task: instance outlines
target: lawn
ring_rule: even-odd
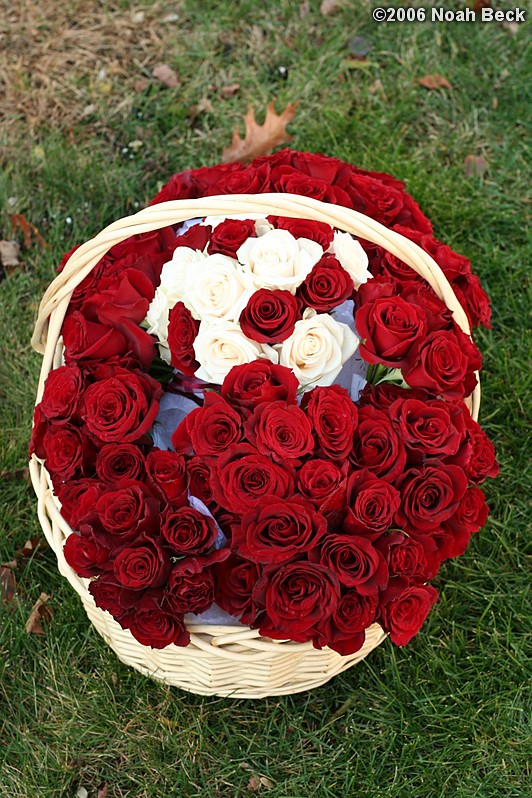
[[[0,69],[0,239],[13,239],[9,214],[23,214],[50,244],[22,246],[19,265],[0,273],[0,452],[0,563],[15,561],[16,596],[0,606],[0,797],[5,798],[174,798],[238,798],[256,794],[276,798],[429,798],[446,794],[461,798],[520,798],[531,794],[530,605],[527,601],[530,567],[530,365],[530,245],[524,221],[529,183],[530,71],[527,25],[432,23],[377,24],[371,20],[372,2],[349,2],[325,17],[316,2],[274,0],[259,7],[252,0],[178,3],[81,0],[41,5],[29,0],[18,7],[2,2]],[[497,446],[502,475],[487,487],[491,518],[462,558],[446,563],[435,583],[442,597],[418,637],[404,649],[385,643],[359,665],[313,692],[255,702],[194,696],[154,683],[122,665],[90,626],[75,593],[56,571],[53,554],[45,546],[25,557],[20,549],[39,533],[35,498],[24,469],[40,360],[29,344],[38,302],[63,253],[117,218],[142,207],[174,170],[216,162],[250,103],[259,117],[274,97],[279,111],[289,102],[300,102],[291,130],[294,148],[326,153],[402,178],[434,224],[436,236],[470,258],[493,302],[493,330],[476,333],[484,358],[481,422]],[[39,635],[25,633],[26,620],[41,591],[49,595],[50,617]],[[151,75],[157,63],[167,63],[178,75],[178,86],[169,89]],[[434,72],[443,75],[453,88],[426,90],[415,79]],[[352,36],[364,36],[373,47],[362,62],[348,50]],[[485,174],[465,174],[464,158],[481,155]]]

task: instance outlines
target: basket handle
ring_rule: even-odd
[[[327,223],[346,232],[356,235],[382,247],[403,261],[428,282],[438,296],[452,312],[457,325],[467,334],[471,334],[467,316],[442,270],[432,257],[416,244],[404,236],[387,228],[373,219],[357,211],[304,196],[283,193],[219,195],[194,199],[174,200],[149,206],[135,214],[114,222],[74,252],[61,272],[50,285],[42,298],[31,343],[36,350],[44,354],[47,368],[51,367],[62,323],[72,292],[112,247],[133,235],[149,232],[196,217],[253,213],[273,214],[296,218],[303,218]],[[480,387],[478,381],[470,402],[472,415],[477,417],[480,400]],[[49,325],[53,326],[53,336]]]

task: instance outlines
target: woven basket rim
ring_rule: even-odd
[[[451,286],[439,266],[430,255],[409,239],[360,212],[293,193],[218,195],[190,200],[173,200],[149,206],[134,214],[115,221],[73,252],[62,271],[49,286],[41,301],[31,345],[43,355],[43,360],[36,401],[40,401],[48,373],[62,364],[61,328],[73,291],[112,246],[138,233],[149,232],[189,219],[207,216],[260,213],[322,221],[384,247],[409,265],[427,281],[452,312],[457,323],[467,335],[471,335],[468,319]],[[109,631],[113,618],[96,607],[87,587],[89,580],[79,577],[66,562],[63,553],[63,541],[73,532],[60,513],[60,504],[54,494],[50,476],[43,462],[33,454],[30,463],[30,474],[38,500],[38,515],[46,537],[57,557],[59,569],[80,596],[92,622],[121,658],[145,673],[151,668],[132,657],[128,658],[114,642],[120,633],[115,629]],[[328,649],[317,651],[311,644],[272,640],[260,636],[258,630],[245,626],[211,626],[187,623],[197,652],[215,656],[235,665],[252,654],[291,655],[293,649],[310,657],[326,652],[341,657]],[[249,690],[239,687],[182,683],[155,674],[157,678],[203,694],[254,697],[280,694],[284,691],[264,693],[264,687]],[[361,659],[388,636],[376,622],[366,632],[369,649],[359,656],[342,657],[331,668],[336,673]],[[316,686],[316,675],[311,672],[302,681],[287,688],[285,692],[296,692]],[[477,373],[477,385],[467,404],[473,417],[478,418],[480,399],[480,386]],[[319,685],[330,679],[332,674],[319,676]],[[141,648],[149,652],[155,651],[138,643]],[[167,649],[180,651],[175,645]]]

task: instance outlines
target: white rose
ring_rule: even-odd
[[[199,250],[195,250],[188,247],[177,247],[173,254],[172,260],[163,265],[161,276],[160,287],[168,297],[170,302],[171,307],[178,301],[182,300],[185,287],[188,275],[193,271],[193,264],[205,260],[205,256]]]
[[[274,229],[257,238],[250,238],[244,242],[237,252],[238,259],[252,274],[255,288],[283,289],[288,290],[295,294],[298,286],[302,283],[323,254],[323,249],[319,244],[304,238],[296,239],[288,230]]]
[[[293,334],[280,345],[280,364],[291,368],[300,384],[306,387],[325,386],[331,385],[341,370],[343,365],[356,351],[359,340],[352,330],[345,324],[337,322],[329,314],[316,314],[312,309],[306,309],[302,320],[296,322]]]
[[[344,233],[335,231],[332,245],[330,249],[339,261],[341,265],[349,274],[352,278],[356,288],[372,277],[368,269],[368,257],[359,242],[353,239],[349,233]]]
[[[254,290],[250,275],[243,272],[242,268],[235,259],[221,254],[213,254],[200,261],[188,272],[183,293],[183,301],[194,317],[203,321],[229,321],[236,322]]]
[[[258,344],[244,336],[239,325],[231,322],[222,322],[215,324],[202,322],[193,345],[196,358],[201,367],[194,374],[199,378],[212,383],[221,384],[233,366],[245,364],[258,359],[268,359],[275,363],[279,362],[277,353],[271,346]]]
[[[148,325],[148,333],[156,336],[161,341],[166,341],[169,321],[169,312],[170,308],[168,296],[159,285],[156,290],[147,312],[146,321]]]

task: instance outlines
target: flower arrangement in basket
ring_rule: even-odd
[[[470,337],[470,325],[489,324],[489,302],[467,260],[433,237],[430,223],[399,181],[324,156],[285,150],[245,165],[239,163],[192,170],[174,176],[146,210],[114,224],[64,258],[60,273],[43,299],[33,342],[45,353],[31,445],[31,473],[39,499],[39,515],[62,571],[79,593],[93,623],[125,662],[168,682],[196,692],[255,697],[309,689],[356,662],[388,636],[402,646],[416,634],[439,595],[430,583],[445,560],[462,554],[489,514],[479,483],[498,472],[493,446],[478,423],[480,353]]]

